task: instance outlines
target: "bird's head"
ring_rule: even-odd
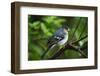
[[[61,26],[68,31],[70,31],[69,27],[66,25]]]

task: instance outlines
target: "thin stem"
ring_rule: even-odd
[[[65,49],[73,49],[81,54],[81,57],[82,55],[85,59],[87,57],[81,49],[76,46],[75,46],[71,44],[67,44],[64,48],[60,49],[55,55],[50,58],[47,59],[55,59],[61,55],[63,53],[65,53],[63,52],[67,50]]]
[[[85,24],[80,34],[79,39],[80,39],[83,34],[86,27]]]
[[[87,35],[86,35],[80,39],[70,43],[74,44],[82,40],[83,40],[89,36]]]
[[[76,46],[72,45],[73,44],[78,42],[88,37],[86,36],[88,35],[85,36],[82,38],[78,40],[71,43],[65,45],[65,47],[59,50],[55,55],[48,59],[54,59],[58,57],[63,53],[65,53],[63,52],[67,50],[65,49],[73,49],[78,52],[84,57],[86,58],[87,57],[83,52],[81,49]]]
[[[81,18],[80,18],[76,27],[73,33],[71,40],[73,40],[75,33],[76,32],[81,21]]]
[[[71,44],[69,45],[75,50],[81,54],[81,56],[85,57],[86,58],[87,57],[81,49]]]

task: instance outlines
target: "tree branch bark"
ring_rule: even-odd
[[[83,40],[89,36],[87,35],[85,36],[80,39],[76,41],[70,43],[74,44],[82,40]]]
[[[66,44],[64,48],[60,49],[55,55],[48,59],[55,59],[61,55],[63,53],[65,53],[63,52],[67,50],[65,49],[73,49],[81,54],[81,56],[85,57],[83,58],[87,58],[87,57],[81,49],[82,48],[77,47],[79,46],[74,46],[73,44],[78,42],[88,37],[86,36],[88,35],[85,36],[82,38],[74,42]]]

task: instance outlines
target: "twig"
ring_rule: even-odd
[[[86,27],[85,24],[82,30],[78,39],[80,39],[83,34]]]
[[[81,18],[80,18],[74,31],[72,36],[71,40],[73,40],[73,38],[77,29],[78,29],[78,27],[81,21]]]
[[[48,59],[55,59],[61,55],[65,50],[66,52],[66,49],[73,49],[78,52],[85,58],[87,57],[82,51],[81,49],[76,46],[75,46],[71,44],[67,44],[64,48],[61,49],[52,57]]]
[[[82,38],[78,40],[71,43],[66,44],[64,48],[61,49],[52,57],[48,59],[54,59],[58,57],[67,49],[73,49],[78,52],[84,57],[86,58],[87,57],[81,50],[81,49],[73,45],[72,44],[76,43],[88,37],[86,36],[88,35],[85,36]]]
[[[66,45],[66,48],[63,48],[58,51],[55,55],[50,58],[47,59],[54,59],[58,57],[64,52],[67,47]]]
[[[76,41],[70,43],[73,44],[74,44],[82,40],[83,40],[89,36],[87,35],[78,40]]]
[[[70,46],[75,50],[81,54],[82,56],[86,58],[87,57],[80,48],[77,47],[71,44],[68,45]]]

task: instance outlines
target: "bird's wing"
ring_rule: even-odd
[[[47,43],[48,47],[49,48],[53,46],[55,44],[56,44],[63,39],[64,39],[64,33],[65,35],[63,28],[58,29],[55,33],[54,33],[52,37],[49,38]]]
[[[57,35],[52,37],[51,36],[48,40],[48,44],[47,42],[48,48],[49,48],[53,46],[55,44],[56,44],[64,38],[64,36],[61,36]]]

